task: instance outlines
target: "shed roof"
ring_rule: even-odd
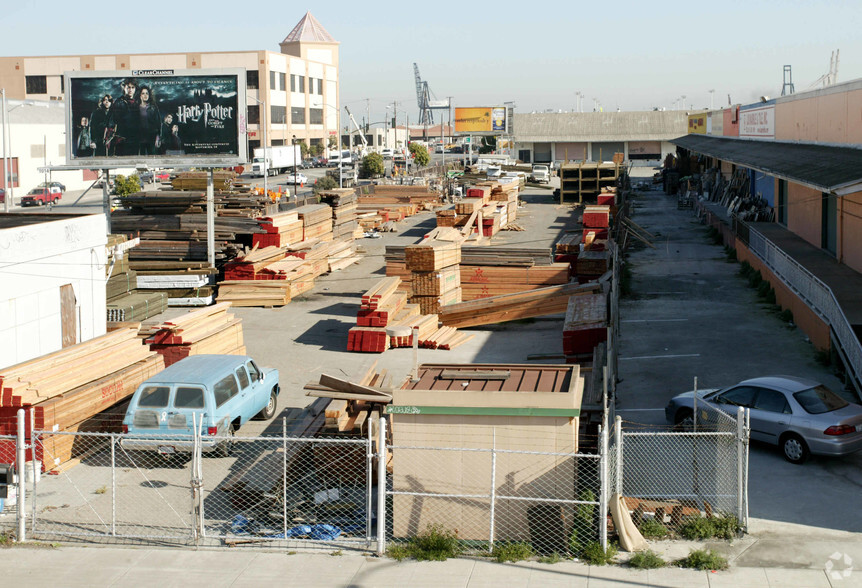
[[[632,112],[547,113],[515,114],[513,124],[515,139],[520,142],[592,142],[641,140],[668,141],[686,132],[688,125],[688,113],[684,111],[636,111]]]
[[[672,143],[696,153],[710,156],[786,180],[826,192],[833,192],[841,196],[862,190],[862,145],[851,145],[847,146],[728,138],[690,134],[673,139]]]
[[[518,392],[570,392],[573,376],[576,372],[576,366],[568,365],[475,364],[460,365],[434,364],[423,364],[420,369],[418,382],[407,382],[403,388],[408,390],[451,391]],[[444,372],[462,374],[463,378],[444,377]],[[488,377],[487,373],[508,374],[505,378]]]

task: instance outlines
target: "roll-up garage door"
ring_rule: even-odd
[[[534,162],[539,163],[549,163],[552,161],[551,154],[551,143],[534,143],[533,148]]]
[[[658,141],[630,141],[628,144],[628,149],[629,159],[634,160],[652,159],[657,160],[661,160],[661,143]]]
[[[614,153],[624,153],[624,142],[594,142],[592,145],[592,161],[598,162],[603,161],[612,161],[613,159]]]
[[[560,143],[555,143],[555,160],[564,161],[585,161],[587,154],[587,143],[583,142],[564,142]]]

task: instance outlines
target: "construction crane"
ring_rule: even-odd
[[[828,73],[821,76],[806,89],[812,89],[818,86],[827,87],[837,83],[838,70],[839,54],[840,50],[832,52],[830,59],[830,65]]]
[[[433,125],[433,112],[430,107],[430,92],[427,81],[422,81],[420,75],[417,63],[413,62],[417,96],[417,101],[419,109],[419,123],[425,126]]]
[[[363,157],[367,154],[368,146],[367,140],[364,134],[347,106],[345,104],[345,109],[348,115],[349,119],[356,128],[356,131],[358,134],[362,143],[362,149],[361,154]],[[351,139],[351,147],[353,142]]]

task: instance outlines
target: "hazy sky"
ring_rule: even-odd
[[[708,3],[614,2],[345,2],[333,0],[311,4],[265,0],[241,3],[217,0],[195,3],[160,0],[136,3],[53,0],[19,0],[5,3],[0,18],[0,54],[7,56],[279,49],[278,45],[308,9],[340,43],[342,98],[361,122],[366,112],[366,99],[370,99],[372,122],[381,121],[386,103],[399,100],[399,124],[406,110],[413,122],[418,116],[413,69],[414,61],[438,100],[452,95],[455,106],[480,106],[515,101],[517,112],[576,109],[576,92],[583,93],[582,110],[592,110],[595,98],[605,110],[643,110],[676,107],[684,94],[687,108],[710,107],[710,88],[716,105],[753,102],[762,95],[777,96],[781,94],[783,65],[790,64],[797,93],[828,72],[831,52],[840,48],[839,82],[862,77],[862,4],[858,1],[729,1]]]

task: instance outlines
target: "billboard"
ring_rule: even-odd
[[[231,166],[247,162],[246,115],[246,70],[241,68],[211,70],[145,70],[65,73],[66,131],[66,154],[68,164],[91,169],[124,167]]]
[[[774,139],[775,135],[775,108],[774,101],[766,105],[760,104],[749,105],[740,107],[739,118],[740,116],[739,137],[743,138],[758,139]]]
[[[456,135],[494,135],[507,134],[507,109],[503,106],[497,107],[455,107],[454,131]]]
[[[707,124],[706,125],[707,118],[707,114],[704,112],[696,114],[690,114],[688,117],[688,134],[706,134]]]

